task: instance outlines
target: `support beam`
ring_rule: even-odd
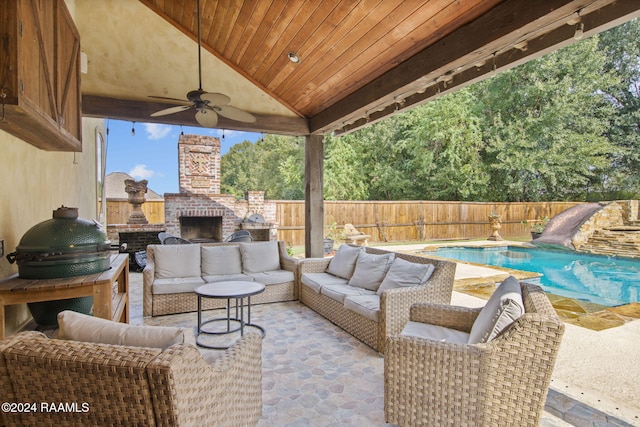
[[[447,82],[437,81],[419,91],[402,97],[402,102],[390,104],[373,112],[366,117],[357,119],[334,130],[334,135],[341,135],[349,133],[401,112],[405,111],[449,93],[480,81],[497,72],[502,72],[567,46],[574,43],[575,25],[564,25],[527,40],[527,49],[520,49],[514,46],[495,53],[492,60],[488,60],[480,64],[460,69],[457,73],[451,75],[451,80]],[[634,2],[618,2],[581,15],[581,20],[585,27],[583,38],[602,32],[635,18],[640,17],[640,9]]]
[[[323,176],[324,137],[321,135],[307,135],[305,143],[305,255],[307,258],[312,257],[323,257],[324,217]]]
[[[195,113],[192,109],[169,115],[154,117],[149,116],[155,112],[178,104],[170,104],[157,102],[111,98],[93,95],[82,95],[82,116],[90,117],[106,118],[143,123],[155,123],[201,127],[195,119]],[[302,136],[310,134],[307,119],[296,117],[287,117],[259,114],[253,114],[258,120],[254,123],[246,123],[232,120],[219,116],[217,128],[224,129],[284,135]]]
[[[452,76],[475,63],[486,61],[493,55],[529,39],[544,38],[546,34],[557,29],[559,34],[573,29],[566,22],[580,11],[584,17],[590,15],[592,10],[606,9],[610,20],[621,18],[631,19],[639,9],[637,1],[627,1],[599,0],[595,2],[591,0],[551,0],[543,2],[532,2],[525,0],[506,0],[489,12],[452,33],[345,97],[312,118],[310,122],[311,133],[326,133],[348,127],[354,123],[369,122],[375,117],[386,116],[398,110],[393,104],[398,103],[400,108],[404,108],[406,98],[415,93],[423,93],[439,79]],[[535,53],[534,47],[530,42],[527,56],[531,59]],[[569,31],[568,40],[573,40],[574,31]]]

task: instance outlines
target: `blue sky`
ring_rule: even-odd
[[[261,138],[263,134],[225,130],[223,139],[223,130],[217,129],[194,127],[183,127],[170,125],[143,123],[137,123],[113,120],[105,120],[105,129],[108,127],[106,173],[119,172],[125,172],[137,180],[148,179],[148,187],[159,194],[178,192],[178,151],[177,144],[180,133],[213,136],[220,138],[221,142],[221,153],[225,154],[231,146],[246,140],[255,142]],[[132,135],[132,126],[135,130],[135,135]]]

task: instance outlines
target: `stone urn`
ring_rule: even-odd
[[[492,229],[492,234],[486,239],[493,241],[501,241],[504,239],[500,236],[499,231],[501,228],[501,215],[494,213],[488,215],[490,221]]]
[[[145,200],[145,194],[147,191],[148,180],[135,181],[131,179],[127,179],[124,181],[125,187],[125,191],[128,195],[128,201],[132,206],[132,211],[128,220],[127,221],[128,224],[149,224],[143,212],[141,207]]]

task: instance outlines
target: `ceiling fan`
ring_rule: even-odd
[[[188,91],[186,98],[192,104],[175,106],[164,109],[151,114],[151,117],[157,117],[176,113],[190,109],[196,109],[195,117],[196,121],[203,127],[215,127],[218,122],[218,115],[237,121],[252,123],[257,120],[252,114],[229,105],[230,99],[227,95],[207,92],[202,89],[201,41],[200,4],[200,0],[197,0],[198,49],[199,89]],[[166,99],[185,102],[184,100],[157,96],[149,96],[153,98]]]

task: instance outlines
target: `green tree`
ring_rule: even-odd
[[[406,114],[404,121],[403,143],[408,145],[414,154],[408,165],[411,175],[415,178],[414,187],[417,191],[413,198],[426,198],[440,200],[475,200],[482,195],[489,179],[482,165],[480,154],[483,147],[482,135],[478,118],[474,115],[473,106],[476,102],[474,94],[469,89],[462,89],[419,107]]]
[[[254,143],[246,141],[232,147],[221,159],[222,179],[221,187],[223,192],[241,197],[249,190],[264,191],[266,199],[304,199],[304,187],[303,183],[304,169],[304,146],[301,138],[273,135],[267,135],[262,139]]]
[[[232,146],[228,152],[221,157],[221,191],[225,194],[232,194],[238,197],[243,197],[247,190],[259,190],[259,184],[256,175],[252,173],[252,167],[256,162],[258,158],[258,153],[254,144],[249,141],[243,141],[242,143]]]
[[[359,144],[359,138],[355,135],[348,135],[340,137],[335,137],[329,136],[325,137],[324,182],[324,197],[328,200],[367,200],[367,194],[368,182],[362,172],[363,168],[363,158],[356,148]]]
[[[619,149],[613,159],[612,168],[602,186],[601,191],[608,194],[610,199],[617,198],[637,198],[640,194],[640,137],[640,20],[636,19],[602,33],[599,38],[599,47],[605,54],[605,70],[616,75],[619,79],[617,83],[604,90],[616,111],[608,135],[610,139]]]
[[[540,58],[473,86],[483,120],[483,132],[487,145],[482,154],[491,180],[484,198],[499,201],[584,199],[591,184],[609,168],[615,148],[606,137],[612,109],[602,91],[616,82],[615,76],[605,70],[605,57],[597,48],[596,36]]]

